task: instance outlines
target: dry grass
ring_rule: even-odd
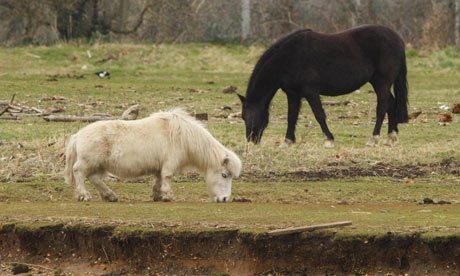
[[[455,168],[448,170],[438,165],[445,160],[457,160],[452,166],[458,166],[460,142],[458,138],[460,121],[457,114],[447,126],[438,126],[440,106],[460,102],[460,71],[454,67],[460,63],[459,58],[448,50],[427,55],[415,54],[409,57],[410,111],[423,111],[418,118],[400,127],[400,143],[393,148],[382,146],[367,149],[364,145],[372,133],[376,102],[375,94],[367,91],[372,89],[368,84],[357,93],[334,98],[333,100],[351,100],[353,104],[345,106],[325,106],[329,126],[336,138],[336,148],[323,149],[324,138],[308,105],[304,103],[297,129],[297,144],[288,148],[280,148],[286,129],[287,104],[285,95],[280,91],[272,101],[270,124],[264,134],[261,145],[255,146],[244,141],[244,124],[240,118],[225,119],[221,116],[239,112],[241,108],[237,95],[221,93],[229,85],[238,86],[238,93],[244,93],[251,70],[264,48],[256,46],[221,46],[202,44],[164,45],[101,44],[78,47],[68,45],[3,49],[0,53],[0,100],[8,100],[16,92],[15,104],[42,108],[57,107],[65,108],[64,114],[78,114],[107,113],[118,116],[133,102],[141,105],[140,118],[153,112],[180,106],[191,112],[207,112],[210,120],[204,123],[216,138],[239,154],[243,162],[243,178],[235,183],[232,195],[251,199],[253,204],[241,205],[233,204],[223,208],[223,218],[236,221],[228,226],[240,224],[256,228],[258,224],[272,227],[283,224],[319,222],[350,217],[351,210],[337,203],[344,202],[351,204],[350,209],[380,214],[372,221],[365,221],[377,229],[394,218],[394,213],[378,213],[380,209],[386,210],[401,203],[405,214],[400,216],[412,218],[402,228],[416,225],[417,230],[440,222],[433,212],[426,221],[416,222],[422,215],[413,210],[426,197],[454,202],[446,211],[449,222],[458,207],[458,175],[449,175]],[[75,208],[75,216],[109,219],[113,214],[105,209],[99,213],[85,213],[85,204],[67,203],[73,199],[73,188],[63,184],[64,152],[67,139],[87,123],[47,123],[42,118],[26,117],[16,121],[0,121],[0,201],[13,202],[0,204],[7,221],[25,211],[27,219],[42,211],[41,219],[47,216],[63,217],[61,213],[45,213],[49,205],[62,203],[65,208]],[[177,176],[173,187],[180,206],[145,203],[138,205],[145,213],[160,208],[160,217],[147,217],[145,219],[168,220],[161,217],[162,211],[178,207],[182,213],[171,220],[175,222],[192,218],[187,210],[195,209],[197,202],[208,201],[202,179],[195,176]],[[423,168],[423,175],[415,180],[398,178],[360,177],[353,179],[341,179],[342,171],[366,170],[372,172],[387,166],[393,168]],[[122,201],[134,204],[148,200],[150,187],[145,179],[134,183],[110,182]],[[291,173],[330,172],[333,179],[314,182],[308,177],[294,177]],[[211,210],[215,205],[206,205],[200,218],[210,223],[222,223]],[[93,73],[99,70],[111,71],[112,79],[99,79]],[[42,100],[47,96],[61,96],[68,99],[61,103]],[[384,204],[370,211],[358,204]],[[98,202],[89,206],[110,209],[110,205]],[[316,204],[323,206],[318,213],[307,211]],[[59,74],[56,81],[48,81],[48,75]],[[382,141],[386,138],[386,124],[382,129]],[[22,203],[34,200],[34,208]],[[115,57],[103,63],[97,62],[111,56]],[[249,216],[251,209],[255,209],[256,217]],[[271,212],[279,213],[276,217],[266,216]],[[267,202],[276,203],[275,207],[267,207]],[[223,105],[230,107],[231,111],[222,110]],[[83,79],[71,78],[82,73]],[[26,54],[40,55],[40,60]],[[124,203],[119,205],[120,209],[127,207]],[[118,60],[119,53],[127,52]],[[87,49],[93,57],[88,59]],[[243,211],[244,217],[236,216]],[[87,70],[80,69],[87,64]]]
[[[259,147],[244,142],[244,125],[240,118],[228,119],[217,118],[223,115],[240,111],[240,103],[236,96],[220,93],[229,84],[238,86],[238,92],[243,93],[252,67],[263,50],[260,46],[219,46],[202,44],[174,45],[97,44],[93,46],[76,47],[69,45],[49,47],[3,49],[2,56],[3,64],[1,68],[6,74],[1,77],[0,82],[4,88],[1,99],[8,99],[16,92],[16,103],[43,108],[54,106],[65,107],[65,114],[98,113],[120,114],[131,103],[139,103],[141,107],[141,118],[157,110],[181,106],[192,112],[208,112],[210,120],[206,123],[211,132],[225,144],[240,154],[243,160],[245,173],[287,172],[325,168],[336,163],[352,165],[369,166],[377,162],[400,164],[438,163],[447,158],[460,158],[458,132],[460,121],[457,115],[447,127],[438,126],[440,106],[460,101],[460,71],[444,71],[441,65],[436,66],[428,62],[434,56],[422,57],[416,55],[409,59],[409,77],[411,110],[419,110],[423,112],[418,118],[400,127],[400,144],[393,148],[383,147],[383,142],[376,148],[363,147],[372,131],[375,109],[375,94],[366,92],[372,88],[368,84],[357,93],[334,98],[334,100],[351,100],[354,104],[346,106],[325,106],[329,125],[336,138],[336,147],[332,149],[323,149],[323,136],[308,106],[305,102],[297,128],[297,144],[289,148],[278,148],[285,134],[287,105],[282,91],[278,93],[272,103],[271,120]],[[46,123],[41,118],[27,118],[17,121],[1,121],[0,140],[0,175],[4,182],[37,177],[58,177],[63,167],[62,154],[68,137],[86,123]],[[103,69],[112,72],[112,80],[101,80],[91,73]],[[64,96],[69,100],[61,104],[50,101],[38,101],[46,96]],[[434,55],[450,57],[453,63],[457,63],[459,58],[447,50]],[[47,82],[47,75],[60,74],[57,82]],[[67,78],[65,74],[74,75],[84,74],[84,79]],[[97,61],[111,56],[116,58],[103,63]],[[222,111],[224,105],[232,107],[233,111]],[[382,129],[382,140],[385,140],[386,124]],[[27,53],[38,55],[40,59],[29,57]],[[87,50],[91,51],[92,59],[87,58]],[[81,65],[88,65],[88,70],[81,70]],[[117,60],[122,51],[128,53]]]

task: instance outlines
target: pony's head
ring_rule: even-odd
[[[245,97],[238,94],[239,97],[242,103],[242,117],[245,123],[246,129],[246,137],[248,142],[253,142],[257,145],[260,141],[264,130],[267,126],[269,121],[269,113],[267,108],[262,105],[255,103],[249,103]]]
[[[237,179],[239,177],[241,169],[241,162],[239,158],[233,152],[229,152],[223,159],[221,163],[217,168],[209,169],[206,174],[206,181],[209,195],[212,197],[214,202],[225,202],[229,201],[231,195],[232,181],[233,179]]]

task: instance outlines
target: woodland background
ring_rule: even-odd
[[[296,29],[307,28],[322,32],[337,32],[361,24],[373,23],[385,25],[397,31],[410,47],[438,49],[454,45],[460,48],[460,0],[337,0],[333,1],[313,0],[82,0],[0,0],[0,44],[7,46],[30,44],[47,45],[65,41],[90,42],[104,41],[109,42],[119,41],[132,42],[172,43],[193,42],[244,42],[270,41]]]

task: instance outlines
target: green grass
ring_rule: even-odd
[[[444,127],[438,125],[440,106],[460,102],[460,54],[452,47],[438,52],[408,51],[408,69],[410,112],[423,111],[418,118],[400,126],[400,143],[393,148],[384,147],[368,148],[364,146],[372,132],[377,98],[370,85],[365,85],[360,92],[325,100],[351,100],[354,104],[346,106],[325,106],[329,126],[336,138],[335,149],[323,149],[324,137],[308,105],[304,102],[297,128],[297,144],[289,148],[279,148],[286,130],[287,103],[284,93],[278,92],[271,105],[270,123],[259,146],[248,144],[244,140],[245,129],[241,118],[223,119],[221,115],[242,111],[237,95],[221,93],[225,87],[234,84],[243,95],[252,69],[264,49],[258,46],[195,44],[166,45],[126,44],[101,44],[77,46],[69,44],[48,47],[1,48],[0,56],[0,100],[8,100],[16,93],[14,104],[44,109],[54,107],[65,108],[64,115],[103,113],[119,115],[132,104],[141,104],[140,118],[156,111],[180,106],[191,112],[208,112],[210,121],[204,122],[213,135],[242,158],[244,177],[234,183],[233,197],[252,199],[253,203],[219,205],[209,204],[203,181],[194,181],[186,176],[178,176],[173,186],[178,202],[166,204],[149,202],[150,184],[140,181],[135,183],[109,182],[123,202],[112,204],[101,202],[91,185],[94,201],[87,204],[74,202],[73,188],[63,184],[64,152],[67,139],[87,123],[48,123],[38,117],[25,117],[15,121],[0,120],[0,213],[3,221],[40,219],[75,220],[82,217],[92,221],[116,221],[121,224],[144,224],[148,221],[161,222],[167,225],[183,224],[190,228],[196,220],[205,223],[196,227],[207,228],[217,224],[229,227],[261,229],[344,220],[353,220],[357,232],[398,230],[403,231],[430,231],[440,226],[441,231],[459,232],[458,212],[459,208],[458,175],[444,175],[435,165],[449,158],[460,160],[459,117],[454,115],[453,122]],[[407,179],[372,177],[315,181],[284,176],[267,178],[261,176],[302,171],[322,171],[358,167],[371,168],[376,162],[393,166],[427,164],[433,165],[433,173],[406,183]],[[418,205],[426,197],[454,202],[452,205],[434,206]],[[100,79],[93,73],[104,69],[111,73],[112,79]],[[68,99],[63,103],[42,100],[50,96],[60,96]],[[382,127],[382,141],[385,137],[387,124]],[[222,106],[230,106],[232,111],[223,111]],[[51,75],[57,75],[57,81],[49,81]],[[427,208],[433,211],[428,213],[417,212]],[[97,61],[114,57],[103,63]],[[83,79],[72,78],[83,74]]]
[[[407,183],[403,180],[376,177],[312,182],[294,182],[288,178],[273,182],[234,181],[233,197],[250,199],[252,203],[236,203],[218,204],[210,203],[207,197],[204,181],[190,181],[183,177],[177,177],[173,183],[173,187],[176,197],[176,203],[156,203],[150,201],[151,183],[131,183],[111,182],[107,183],[119,196],[121,202],[115,203],[102,202],[93,186],[87,185],[93,196],[93,201],[88,203],[78,202],[74,199],[74,189],[61,182],[52,181],[17,183],[0,183],[0,208],[3,221],[46,222],[50,220],[66,222],[88,222],[98,224],[104,223],[145,227],[153,226],[158,228],[175,227],[180,229],[225,228],[239,228],[266,231],[271,229],[347,220],[353,221],[352,233],[372,233],[424,231],[459,232],[460,228],[458,213],[460,206],[457,178],[432,178],[418,179],[412,183]],[[446,205],[424,205],[422,200],[428,196],[436,201],[444,200],[453,203]]]
[[[199,229],[212,228],[216,229],[228,228],[245,229],[255,231],[267,231],[273,229],[348,220],[353,221],[353,226],[340,231],[358,234],[381,234],[389,231],[402,233],[413,232],[434,232],[432,231],[458,233],[459,229],[458,220],[458,206],[426,206],[403,203],[399,204],[357,204],[338,207],[322,204],[287,204],[277,203],[265,204],[261,203],[257,204],[232,203],[226,204],[186,202],[176,203],[165,203],[139,202],[135,204],[94,202],[86,203],[68,202],[41,202],[38,209],[36,203],[13,202],[9,203],[0,203],[0,205],[10,221],[18,221],[28,223],[49,222],[107,224],[152,228]]]

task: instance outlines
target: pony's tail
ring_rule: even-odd
[[[396,113],[397,119],[396,117],[398,123],[404,123],[409,121],[407,105],[408,105],[408,94],[407,71],[405,56],[404,56],[403,64],[397,77],[394,84],[394,89],[396,104]]]
[[[75,179],[73,170],[73,166],[75,163],[77,158],[76,145],[76,136],[72,135],[69,141],[69,143],[66,149],[66,166],[64,172],[64,176],[66,183],[70,185],[74,185],[75,183]]]

